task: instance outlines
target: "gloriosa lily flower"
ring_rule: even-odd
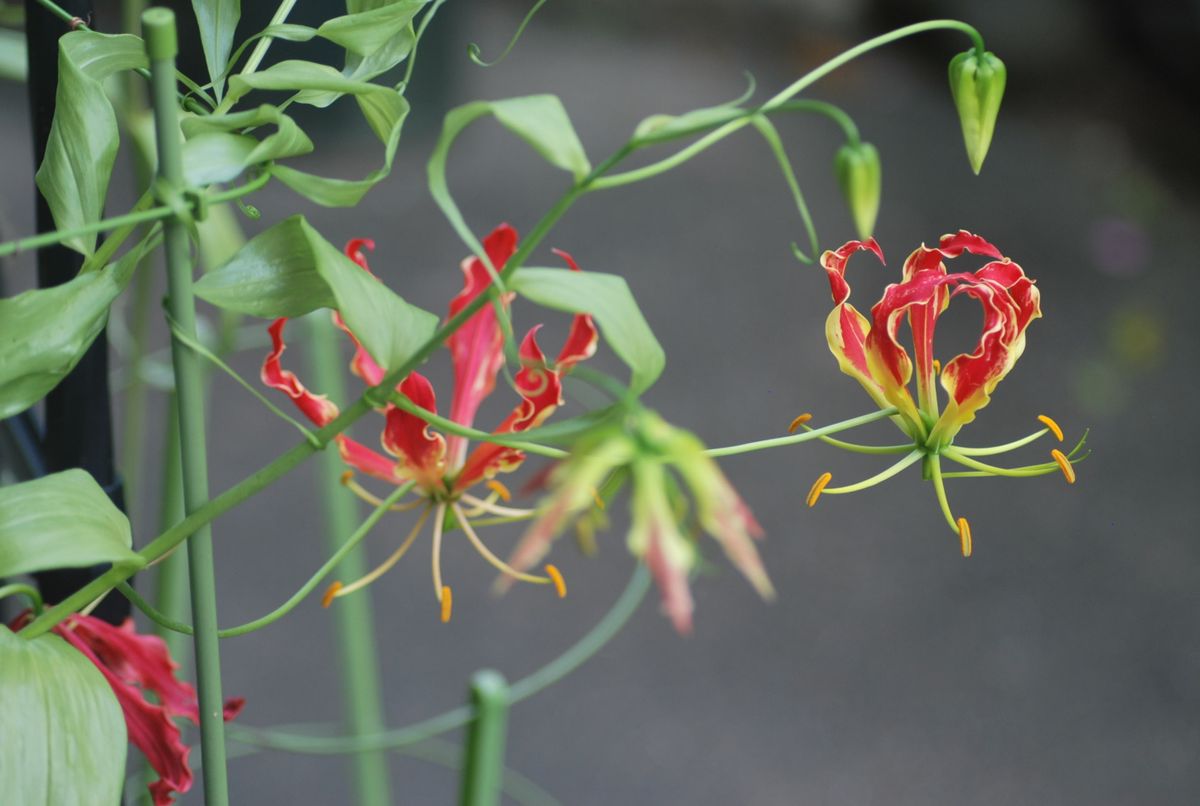
[[[883,253],[874,239],[851,241],[820,257],[830,283],[834,305],[825,325],[829,345],[843,372],[855,378],[881,408],[895,410],[892,419],[911,441],[908,445],[880,447],[860,446],[825,437],[824,442],[862,452],[907,454],[897,464],[861,483],[835,488],[827,487],[832,475],[824,473],[811,488],[807,503],[812,507],[822,494],[850,493],[878,483],[923,460],[925,476],[934,483],[940,506],[951,528],[959,535],[964,556],[972,553],[970,526],[964,518],[955,519],[948,505],[942,479],[962,475],[1032,476],[1060,470],[1071,484],[1075,480],[1073,461],[1084,440],[1068,456],[1055,448],[1051,453],[1054,462],[1020,468],[1001,468],[981,463],[972,456],[1002,453],[1020,447],[1049,432],[1062,442],[1063,432],[1049,416],[1039,415],[1045,428],[1015,442],[987,448],[967,448],[953,445],[958,432],[989,402],[992,392],[1013,366],[1025,348],[1025,332],[1032,320],[1041,316],[1039,291],[1018,264],[1003,256],[997,248],[979,236],[963,230],[942,237],[937,248],[918,247],[904,263],[901,282],[889,285],[867,319],[849,303],[850,287],[845,277],[848,260],[856,251],[869,251],[883,261]],[[983,328],[974,351],[955,356],[942,367],[933,352],[936,321],[952,299],[965,295],[977,300],[983,308]],[[965,252],[992,259],[974,272],[949,273],[944,261],[960,257]],[[915,347],[913,359],[898,340],[899,324],[907,316]],[[942,473],[939,456],[971,468],[967,473]],[[939,377],[948,400],[940,409],[935,380]],[[916,364],[916,401],[908,388]],[[790,430],[806,425],[810,415],[800,415]]]
[[[611,477],[628,477],[631,482],[631,527],[626,541],[631,552],[646,563],[661,592],[663,610],[680,633],[690,632],[694,606],[687,577],[698,561],[694,537],[679,527],[682,516],[678,505],[685,504],[679,480],[689,489],[694,500],[696,525],[719,542],[728,557],[766,600],[775,594],[753,542],[763,531],[743,501],[695,436],[672,426],[651,412],[642,410],[631,415],[625,426],[602,430],[582,440],[568,459],[554,468],[549,480],[554,491],[541,505],[538,516],[516,547],[509,563],[518,570],[534,566],[544,555],[569,521],[599,502],[597,490]]]
[[[174,676],[178,665],[169,656],[165,642],[155,636],[137,634],[131,618],[118,627],[92,616],[73,615],[52,630],[91,661],[108,681],[124,714],[129,739],[146,757],[160,778],[148,786],[156,806],[166,806],[174,801],[173,794],[188,792],[194,777],[188,763],[189,747],[183,744],[175,717],[185,717],[198,725],[199,718],[197,697],[193,687]],[[244,707],[244,699],[235,698],[225,701],[224,712],[225,721],[233,719]],[[24,626],[32,616],[27,611],[9,626],[15,631]],[[155,695],[157,705],[146,698],[147,693]]]
[[[469,520],[482,514],[503,518],[527,518],[532,512],[498,505],[497,500],[510,498],[506,488],[493,477],[516,469],[526,457],[520,449],[484,442],[468,452],[468,439],[460,434],[441,435],[413,410],[416,406],[436,416],[436,395],[429,380],[413,371],[396,388],[403,406],[389,401],[379,410],[386,420],[380,440],[386,456],[342,434],[336,438],[340,454],[348,466],[392,485],[413,484],[421,500],[395,505],[395,509],[423,509],[411,533],[385,562],[358,581],[344,585],[336,581],[325,594],[325,604],[368,585],[392,567],[415,541],[429,515],[433,515],[433,582],[444,620],[451,616],[451,590],[441,580],[440,549],[449,514],[482,556],[505,574],[524,581],[553,585],[561,597],[566,590],[555,566],[547,566],[545,577],[521,573],[503,563],[483,544]],[[491,433],[514,434],[539,426],[562,402],[562,375],[595,352],[599,335],[589,315],[577,315],[556,360],[550,361],[537,343],[538,324],[526,333],[519,346],[520,367],[512,379],[521,400]],[[504,362],[504,333],[494,305],[483,305],[446,341],[453,360],[455,381],[449,421],[469,429],[482,402],[494,390],[496,376]],[[287,394],[303,414],[320,427],[339,415],[333,402],[306,389],[294,373],[281,367],[286,319],[278,319],[269,326],[273,347],[260,372],[264,383]],[[489,268],[477,256],[463,260],[464,289],[449,302],[449,317],[453,317],[492,285]],[[378,386],[386,375],[335,311],[334,320],[356,345],[350,370],[370,386]],[[483,242],[493,268],[499,272],[517,248],[518,234],[511,226],[502,223]],[[370,240],[356,239],[347,243],[346,254],[369,273],[364,251],[375,248]],[[349,470],[343,480],[352,491],[377,506],[382,502],[359,485]],[[492,492],[484,499],[468,491],[483,482]],[[499,296],[499,306],[507,314],[513,294]],[[580,270],[569,254],[556,250],[572,270]]]

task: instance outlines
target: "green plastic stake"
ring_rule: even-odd
[[[503,778],[507,717],[510,699],[507,682],[499,672],[492,670],[481,670],[472,677],[470,696],[475,715],[469,726],[462,771],[460,806],[498,806]]]
[[[174,12],[158,6],[142,13],[142,27],[151,69],[151,95],[158,155],[157,191],[162,202],[176,210],[164,223],[164,242],[166,261],[169,314],[184,334],[195,339],[196,321],[187,218],[190,214],[185,198],[176,92],[175,61],[177,42]],[[228,792],[211,527],[206,523],[188,538],[188,558],[193,616],[205,802],[207,806],[228,806]],[[172,338],[172,356],[176,383],[185,512],[190,514],[206,504],[209,498],[206,453],[203,368],[194,353],[184,343]]]

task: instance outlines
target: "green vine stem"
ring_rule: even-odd
[[[35,615],[40,614],[43,609],[43,601],[40,592],[34,587],[30,585],[22,583],[12,583],[6,585],[0,586],[0,599],[15,595],[22,595],[29,599],[32,608]]]
[[[194,637],[205,798],[206,806],[227,806],[229,802],[225,754],[223,704],[217,628],[217,609],[211,528],[206,522],[188,540],[189,577],[195,633]],[[161,196],[182,202],[185,190],[175,91],[175,59],[177,48],[174,12],[162,7],[149,9],[141,16],[151,70],[152,105],[158,154],[158,186]],[[206,454],[203,369],[196,356],[181,342],[173,338],[172,356],[175,373],[180,430],[184,509],[190,513],[205,505],[209,499]],[[194,337],[196,322],[188,225],[182,214],[173,211],[164,225],[168,296],[167,303],[171,318],[183,332]]]
[[[503,774],[508,712],[510,701],[508,686],[502,675],[495,670],[481,670],[474,675],[471,682],[470,699],[474,714],[467,731],[467,741],[462,764],[462,781],[460,791],[460,806],[498,806]]]
[[[375,630],[370,593],[347,597],[334,610],[341,671],[342,693],[347,733],[356,736],[378,733],[384,729],[384,711],[375,641]],[[356,499],[349,495],[340,481],[344,466],[337,452],[327,451],[320,458],[319,486],[326,525],[325,529],[329,550],[334,554],[356,536],[357,508]],[[336,332],[327,317],[313,316],[308,318],[311,355],[316,385],[337,400],[347,396]],[[355,754],[352,760],[354,782],[358,803],[362,806],[387,806],[392,802],[387,755],[380,750]],[[357,579],[367,571],[363,550],[351,547],[335,568],[342,578]]]

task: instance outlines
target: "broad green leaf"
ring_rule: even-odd
[[[544,268],[520,268],[508,283],[512,290],[538,304],[559,310],[590,314],[601,329],[605,342],[631,369],[631,391],[636,395],[646,390],[660,375],[665,365],[665,354],[641,312],[624,278],[617,275]]]
[[[302,216],[292,216],[249,241],[229,262],[204,276],[194,287],[197,295],[211,303],[226,309],[265,318],[296,317],[321,307],[336,309],[375,361],[384,368],[396,368],[434,334],[439,318],[408,303],[361,268],[314,230]]]
[[[221,91],[222,81],[230,55],[236,27],[240,18],[240,0],[191,0],[195,14],[209,74],[219,96]]]
[[[124,782],[127,736],[123,712],[108,682],[92,662],[58,635],[46,634],[32,640],[22,639],[0,624],[0,789],[4,802],[24,806],[112,806],[119,803]]]
[[[432,196],[460,238],[481,260],[488,261],[484,249],[467,225],[449,190],[446,175],[446,166],[450,148],[460,133],[475,120],[488,115],[494,116],[498,122],[523,139],[551,164],[571,173],[577,183],[591,171],[586,154],[559,99],[552,95],[535,95],[490,102],[481,101],[469,103],[451,110],[445,117],[443,128],[427,166],[428,184]]]
[[[100,219],[119,143],[118,129],[113,109],[103,90],[102,82],[117,72],[145,66],[146,60],[141,39],[130,35],[106,35],[88,31],[74,31],[59,39],[59,78],[54,119],[48,139],[45,157],[36,175],[36,182],[47,202],[58,229],[71,229]],[[95,248],[95,233],[67,239],[65,245],[88,256]]]
[[[183,121],[182,127],[186,140],[183,150],[185,178],[190,185],[203,185],[228,181],[239,175],[248,167],[269,161],[310,153],[313,149],[313,143],[291,118],[274,106],[262,105],[256,109],[218,116],[190,117]],[[260,140],[240,132],[263,125],[274,125],[277,131]]]
[[[39,401],[71,371],[106,323],[110,305],[128,284],[139,260],[149,248],[149,241],[145,240],[115,263],[99,271],[82,274],[62,285],[27,291],[14,297],[0,300],[0,419],[19,413]]]
[[[127,517],[116,507],[90,474],[78,469],[72,469],[30,481],[0,488],[0,577],[58,568],[84,567],[104,563],[141,567],[145,561],[132,550],[131,528]]]

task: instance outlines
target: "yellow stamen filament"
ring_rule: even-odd
[[[788,433],[791,434],[795,433],[800,427],[813,419],[813,415],[810,413],[803,413],[792,420],[788,428]]]
[[[551,579],[554,585],[557,594],[559,598],[565,598],[567,591],[564,579],[557,567],[551,564],[547,564],[544,568],[545,572]]]
[[[815,481],[810,490],[807,497],[807,504],[810,508],[814,506],[825,488],[832,479],[832,473],[826,472]]]
[[[1037,419],[1056,437],[1057,441],[1064,442],[1064,434],[1061,428],[1056,421],[1046,415],[1038,415]]]
[[[363,501],[376,507],[382,505],[383,501],[360,485],[355,479],[353,471],[345,471],[341,477],[341,483]],[[393,504],[388,511],[410,511],[424,504],[425,500],[417,500],[401,504]]]
[[[1051,450],[1051,456],[1058,465],[1066,480],[1070,484],[1074,484],[1076,480],[1076,474],[1068,458],[1058,449]]]
[[[464,532],[478,553],[490,564],[502,573],[515,579],[537,584],[554,584],[553,578],[533,575],[520,572],[505,563],[493,554],[480,539],[462,510],[457,504],[453,504],[452,508]]]
[[[322,598],[322,607],[327,608],[331,605],[333,601],[337,596],[339,591],[344,587],[342,582],[338,581],[335,581],[327,588]]]
[[[345,585],[335,581],[326,592],[325,597],[331,600],[350,594],[367,586],[386,573],[404,556],[419,534],[429,515],[428,505],[418,519],[416,523],[399,547],[378,566],[367,574],[352,583]],[[323,601],[324,606],[330,606]]]
[[[434,517],[435,519],[432,546],[432,575],[435,592],[440,602],[444,591],[449,589],[443,585],[440,566],[440,559],[446,504],[438,504]]]
[[[501,482],[493,479],[486,482],[486,486],[498,495],[501,500],[508,502],[512,500],[512,495],[508,488]]]
[[[604,511],[607,505],[597,489],[593,487],[591,491],[593,496],[594,503],[597,509]]]
[[[973,549],[972,537],[970,527],[968,521],[961,516],[957,521],[961,545],[962,555],[965,558],[971,556]]]
[[[449,586],[443,586],[440,591],[440,603],[441,607],[440,616],[442,622],[445,623],[449,622],[451,618],[453,602],[452,592]]]
[[[933,371],[935,375],[939,375],[941,372],[941,364],[939,360],[933,358]]]
[[[505,507],[495,504],[492,495],[486,500],[465,493],[460,496],[463,502],[472,505],[472,509],[467,512],[470,518],[485,512],[496,516],[524,518],[532,515],[534,510],[522,508]]]

